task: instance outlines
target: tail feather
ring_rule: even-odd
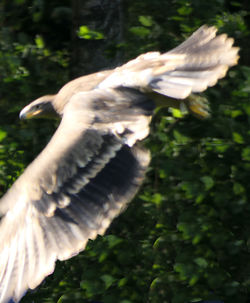
[[[239,48],[233,46],[234,41],[232,38],[228,38],[226,34],[216,36],[216,27],[209,27],[205,25],[200,28],[195,32],[185,41],[177,47],[170,51],[163,54],[156,52],[150,52],[142,55],[124,65],[119,67],[97,86],[102,88],[122,86],[131,87],[147,93],[156,93],[167,97],[171,97],[177,99],[185,99],[192,93],[202,92],[208,87],[215,85],[219,79],[224,77],[229,67],[236,65],[239,57],[238,54]]]
[[[216,84],[217,80],[225,76],[228,67],[224,66],[215,66],[213,68],[201,71],[193,70],[174,70],[155,78],[150,82],[150,86],[154,91],[167,96],[178,99],[183,99],[189,96],[193,92],[195,93],[204,91],[208,86],[212,86]]]
[[[170,55],[174,56],[175,60],[175,66],[171,69],[164,72],[162,67],[156,68],[153,70],[153,74],[149,86],[152,90],[167,96],[179,99],[184,99],[193,92],[202,92],[208,87],[215,85],[218,80],[219,79],[224,77],[229,67],[237,64],[239,48],[233,46],[233,39],[224,34],[215,37],[216,29],[212,27],[203,26],[194,33],[193,35],[180,45],[171,51],[160,56],[163,58],[166,56],[166,60],[170,59]],[[179,54],[181,60],[176,60]]]

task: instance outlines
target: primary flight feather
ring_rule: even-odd
[[[159,104],[169,106],[179,106],[180,101],[168,98],[184,99],[192,93],[204,91],[207,87],[215,85],[218,79],[224,77],[228,68],[236,64],[238,59],[238,48],[233,47],[233,40],[225,35],[216,36],[216,28],[203,26],[178,47],[164,54],[156,52],[147,53],[113,70],[108,70],[78,78],[68,83],[55,95],[44,96],[32,102],[20,112],[21,119],[43,116],[59,116],[61,122],[50,142],[17,180],[0,201],[0,303],[6,303],[11,298],[17,303],[28,288],[34,289],[46,276],[53,272],[56,260],[66,260],[84,249],[89,238],[93,239],[99,234],[103,234],[111,222],[125,207],[128,202],[133,198],[142,182],[150,160],[149,152],[137,144],[149,134],[149,125],[155,107]],[[202,117],[207,116],[207,105],[188,98],[185,102],[188,109],[196,115]]]

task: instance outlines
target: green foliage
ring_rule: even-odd
[[[152,162],[145,183],[139,194],[120,217],[114,221],[106,235],[90,242],[83,253],[65,262],[58,262],[55,272],[38,289],[26,295],[21,302],[84,302],[99,301],[104,303],[117,302],[123,303],[138,302],[186,303],[212,299],[220,299],[228,303],[246,303],[250,295],[250,237],[250,207],[248,201],[250,194],[249,176],[250,172],[250,105],[249,101],[250,81],[249,41],[249,6],[248,2],[213,0],[209,1],[185,0],[166,1],[160,0],[145,0],[141,1],[127,1],[127,14],[125,34],[125,41],[122,45],[128,60],[145,51],[158,50],[165,51],[177,45],[195,29],[204,23],[216,25],[220,31],[235,37],[237,45],[241,46],[241,64],[229,71],[227,78],[221,80],[217,86],[208,90],[206,96],[211,104],[211,119],[200,121],[177,110],[168,111],[164,109],[158,111],[153,119],[151,135],[145,143],[152,153]],[[1,28],[0,33],[0,98],[0,189],[2,194],[20,174],[24,167],[41,150],[51,134],[55,125],[46,121],[18,122],[18,111],[24,105],[41,94],[55,92],[68,79],[70,38],[65,24],[69,26],[70,10],[68,1],[7,0],[0,3]],[[104,39],[103,35],[86,27],[80,27],[79,36],[85,39]]]
[[[78,33],[78,35],[80,38],[89,40],[89,39],[93,40],[97,40],[104,39],[104,35],[102,33],[92,30],[91,30],[86,26],[80,26]]]

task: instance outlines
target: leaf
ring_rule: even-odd
[[[204,183],[205,187],[206,191],[207,190],[211,189],[214,185],[214,181],[212,177],[208,176],[203,176],[202,178],[201,176],[201,181]]]
[[[233,138],[234,142],[239,143],[237,144],[241,144],[244,143],[244,139],[242,135],[236,132],[233,132]]]
[[[137,27],[132,27],[128,30],[131,30],[129,31],[136,35],[142,38],[143,38],[147,37],[150,33],[150,30],[144,27],[140,26],[135,26]]]
[[[246,161],[250,161],[250,146],[247,147],[246,147],[242,150],[242,154],[240,155],[242,155],[242,159]]]
[[[152,17],[150,16],[139,16],[139,20],[142,25],[148,27],[152,26],[153,24]]]
[[[152,198],[152,202],[156,204],[156,205],[160,205],[162,201],[162,195],[159,193],[155,193]]]
[[[245,192],[245,188],[240,184],[241,183],[235,182],[233,186],[233,190],[236,195],[240,195]]]
[[[189,285],[192,286],[196,284],[199,279],[198,275],[193,275],[191,279],[189,281]]]
[[[37,48],[42,49],[43,49],[45,45],[44,44],[43,38],[39,35],[37,35],[35,39],[35,41]]]
[[[111,249],[116,246],[122,242],[123,242],[123,239],[120,238],[114,235],[108,235],[105,237],[105,241],[106,240],[108,241],[108,245],[110,249]]]
[[[110,275],[104,274],[106,275],[103,275],[102,274],[101,279],[105,284],[105,288],[107,289],[112,285],[115,280],[114,277],[113,277]]]
[[[125,276],[124,278],[120,279],[118,283],[118,287],[122,287],[126,285],[128,280]]]
[[[8,134],[4,131],[0,129],[0,143],[7,135]]]
[[[206,268],[208,266],[208,262],[206,261],[207,260],[201,257],[197,257],[199,258],[195,258],[194,261],[199,267]]]
[[[80,38],[88,40],[97,40],[104,39],[104,35],[100,32],[89,29],[87,26],[80,26],[79,31],[78,29],[78,34],[79,38]]]
[[[180,15],[184,15],[185,16],[191,14],[192,10],[193,11],[192,7],[186,6],[188,5],[183,5],[182,7],[177,10]]]
[[[177,143],[181,144],[185,144],[190,141],[190,138],[186,136],[185,136],[175,129],[173,132],[173,134],[177,142]]]
[[[171,111],[174,117],[177,118],[183,118],[184,116],[181,110],[173,108],[172,107]]]

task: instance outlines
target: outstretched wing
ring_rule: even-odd
[[[135,194],[142,181],[149,162],[149,153],[137,146],[136,141],[144,138],[148,132],[148,126],[154,105],[145,96],[132,89],[118,88],[104,91],[100,90],[76,94],[66,106],[60,126],[47,146],[37,158],[30,165],[7,193],[0,201],[0,213],[2,217],[0,225],[0,302],[5,303],[11,298],[18,301],[28,288],[34,288],[49,274],[53,272],[56,259],[63,260],[71,257],[84,249],[88,239],[93,239],[99,234],[103,234],[114,217],[118,215]]]
[[[224,77],[229,67],[237,64],[239,48],[233,47],[234,39],[228,38],[226,34],[216,36],[217,29],[214,27],[202,26],[180,45],[172,50],[162,54],[158,52],[151,52],[138,56],[137,58],[118,68],[99,84],[99,88],[110,87],[114,87],[117,85],[123,85],[129,87],[136,87],[142,91],[147,92],[155,92],[165,96],[180,99],[184,99],[193,92],[202,92],[208,87],[215,85],[219,78]]]
[[[213,27],[202,26],[185,41],[174,49],[166,54],[168,56],[175,56],[180,58],[180,60],[176,60],[176,65],[163,74],[160,68],[156,68],[154,72],[155,75],[153,80],[150,85],[154,91],[175,98],[183,99],[192,93],[202,92],[209,87],[214,86],[218,80],[224,77],[229,67],[237,64],[239,48],[233,46],[234,41],[232,38],[228,38],[226,34],[216,36],[217,29]]]
[[[58,93],[54,103],[58,112],[61,113],[70,96],[77,91],[86,91],[98,87],[104,89],[113,88],[121,86],[136,88],[141,91],[150,95],[155,101],[157,105],[174,107],[178,108],[184,102],[191,113],[198,117],[203,118],[209,116],[209,108],[205,99],[193,98],[192,96],[184,101],[180,101],[186,98],[192,93],[200,92],[204,91],[207,87],[215,85],[220,78],[224,77],[229,67],[237,64],[239,48],[233,46],[233,39],[224,34],[216,36],[217,29],[214,27],[202,26],[180,45],[172,50],[162,54],[158,52],[151,52],[143,54],[123,65],[113,70],[108,70],[78,78],[66,84]],[[180,100],[173,100],[170,98],[175,98]]]

